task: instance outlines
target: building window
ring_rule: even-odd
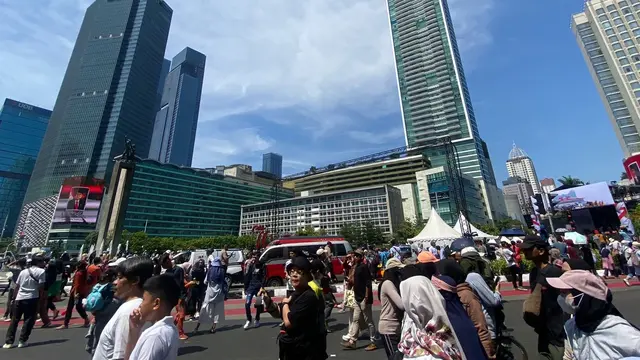
[[[626,56],[625,52],[621,50],[615,52],[617,58],[622,58]]]
[[[612,43],[612,48],[615,50],[620,50],[622,49],[622,45],[621,47],[620,43],[614,43],[613,45]]]
[[[615,11],[616,9],[617,8],[613,5],[608,5],[606,9],[608,10],[606,11]]]
[[[596,8],[596,12],[599,16],[600,15],[605,13],[604,9],[600,8],[598,8],[597,10]]]
[[[635,74],[627,74],[627,78],[629,81],[634,80],[636,80],[636,78]]]
[[[638,51],[636,47],[634,46],[635,47],[631,47],[626,50],[629,52],[629,54],[633,55],[638,53]]]

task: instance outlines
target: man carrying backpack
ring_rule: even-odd
[[[109,269],[102,273],[98,283],[93,288],[91,292],[87,297],[85,309],[93,314],[93,321],[85,338],[87,338],[86,351],[93,355],[95,351],[98,341],[103,330],[113,315],[117,310],[121,304],[120,300],[114,297],[113,283],[117,274],[115,269]]]

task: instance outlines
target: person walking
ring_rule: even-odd
[[[200,310],[200,315],[194,333],[197,333],[201,324],[206,324],[211,323],[210,333],[215,333],[219,323],[225,320],[224,309],[224,299],[228,291],[228,287],[225,278],[225,271],[220,258],[216,257],[211,263],[204,281],[207,286],[202,308]]]
[[[88,286],[87,264],[84,260],[79,263],[73,278],[73,284],[69,294],[68,302],[63,325],[61,325],[56,329],[60,330],[68,328],[71,318],[74,306],[79,315],[84,319],[84,327],[88,327],[90,323],[82,302],[82,299],[86,298],[90,290]]]
[[[357,249],[354,254],[355,268],[354,272],[353,285],[355,304],[348,335],[349,339],[340,344],[347,349],[356,349],[356,342],[359,336],[360,330],[360,319],[362,318],[367,325],[369,331],[371,343],[364,350],[371,351],[377,349],[375,342],[375,338],[376,330],[373,322],[372,309],[373,301],[372,280],[370,272],[367,265],[363,263],[363,252]]]
[[[252,301],[264,286],[265,278],[265,273],[263,264],[256,258],[254,262],[250,266],[247,272],[247,276],[245,278],[245,302],[246,322],[243,328],[246,330],[250,328],[252,320],[251,309]],[[254,326],[256,328],[260,326],[260,321],[261,305],[256,302],[256,312]]]
[[[402,327],[402,320],[404,313],[404,306],[400,297],[400,286],[402,275],[400,270],[405,266],[395,258],[392,258],[387,261],[382,280],[379,285],[378,294],[381,305],[381,310],[378,325],[378,329],[384,341],[384,347],[388,360],[393,360],[398,350],[398,345],[400,341],[400,335]]]
[[[185,272],[183,267],[174,265],[170,254],[166,253],[160,258],[161,267],[165,269],[165,273],[173,276],[180,289],[180,294],[178,304],[176,307],[176,313],[174,317],[177,328],[178,328],[180,340],[185,340],[189,338],[184,331],[185,309],[186,292],[185,283]]]
[[[19,260],[9,265],[13,269],[12,273],[13,275],[8,285],[8,291],[9,291],[7,299],[5,312],[2,320],[6,322],[11,321],[12,307],[13,301],[10,301],[15,297],[15,293],[17,286],[17,280],[19,275],[22,270],[24,270],[27,264],[26,262],[26,258],[22,258]],[[17,268],[12,266],[17,265]]]
[[[36,256],[31,259],[31,266],[21,271],[16,281],[16,288],[14,292],[12,311],[12,315],[10,324],[6,334],[4,349],[9,349],[14,346],[15,336],[19,322],[24,316],[24,323],[21,330],[18,346],[20,348],[26,347],[32,330],[35,324],[39,301],[40,297],[43,296],[43,289],[45,281],[44,258]]]

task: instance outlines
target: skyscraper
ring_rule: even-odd
[[[518,177],[527,181],[530,185],[534,194],[540,194],[542,191],[534,165],[530,157],[521,149],[517,147],[514,142],[512,149],[509,154],[509,158],[506,162],[506,165],[509,177]]]
[[[640,153],[640,135],[638,130],[640,125],[640,0],[590,0],[585,3],[584,12],[573,15],[571,26],[586,62],[608,114],[615,133],[626,158]]]
[[[278,178],[282,178],[282,162],[283,160],[282,155],[274,153],[267,153],[263,155],[263,160],[262,171],[273,174]]]
[[[25,198],[26,204],[58,193],[63,179],[74,176],[104,179],[108,181],[113,163],[112,159],[124,150],[125,135],[133,141],[140,157],[147,157],[152,133],[158,83],[161,72],[172,14],[172,9],[162,0],[95,0],[87,9],[63,80]]]
[[[0,110],[0,229],[1,237],[12,237],[29,182],[44,136],[52,111],[10,99],[6,99],[3,106]]]
[[[397,73],[398,85],[406,144],[411,147],[429,144],[446,137],[450,137],[456,147],[459,159],[459,167],[462,172],[476,179],[480,179],[495,185],[495,177],[488,158],[488,152],[480,137],[476,122],[448,7],[446,0],[387,0]],[[441,151],[433,151],[429,156],[434,166],[441,166],[445,162]]]
[[[171,61],[168,59],[164,59],[163,62],[159,80],[157,90],[157,97],[154,118],[154,124],[155,122],[155,116],[160,109],[162,104],[162,98],[165,82],[171,66]]]
[[[165,163],[169,163],[181,166],[191,166],[192,162],[201,97],[206,59],[205,55],[187,47],[174,57],[171,64],[171,69],[165,81],[160,109],[156,115],[151,144],[149,158]]]

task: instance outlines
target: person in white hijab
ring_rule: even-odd
[[[429,360],[466,360],[465,354],[461,350],[460,344],[453,330],[445,309],[445,300],[429,279],[423,276],[414,276],[401,282],[400,287],[401,296],[405,311],[402,327],[402,332],[398,348],[404,355],[404,359]]]

